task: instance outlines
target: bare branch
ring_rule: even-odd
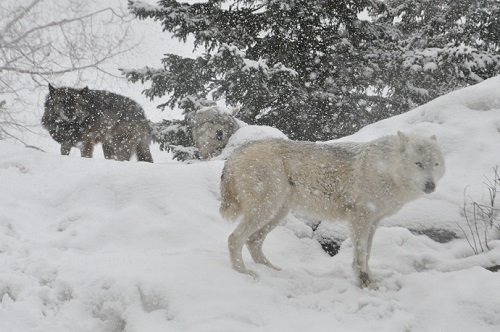
[[[16,38],[10,41],[6,42],[6,45],[10,45],[15,44],[24,39],[29,35],[37,31],[48,29],[52,27],[65,25],[73,22],[85,20],[86,19],[107,11],[111,11],[114,15],[115,13],[112,8],[108,7],[94,12],[89,13],[85,15],[68,19],[64,19],[57,21],[50,22],[46,24],[32,28]]]
[[[14,24],[19,21],[28,13],[39,3],[44,0],[33,0],[26,8],[20,7],[20,11],[18,15],[15,16],[12,20],[8,22],[0,32],[0,38],[10,29],[11,29]]]
[[[462,226],[458,225],[470,247],[471,247],[475,254],[485,252],[491,249],[489,244],[490,236],[490,230],[497,229],[500,231],[500,223],[498,220],[500,209],[496,207],[496,194],[499,190],[500,180],[498,172],[498,165],[494,169],[494,174],[493,179],[486,178],[485,185],[489,195],[489,201],[486,203],[479,203],[466,195],[467,187],[464,190],[464,194],[463,213],[468,230],[468,233]],[[469,210],[469,205],[472,210]]]
[[[25,0],[23,6],[23,1],[9,0],[5,7],[2,0],[2,17],[0,28],[0,95],[9,102],[3,103],[0,112],[0,139],[7,137],[25,144],[18,134],[30,130],[29,126],[25,125],[20,111],[34,109],[33,98],[26,98],[26,93],[31,92],[48,82],[54,82],[64,75],[64,80],[68,82],[68,78],[76,85],[89,74],[94,75],[96,80],[108,76],[118,77],[104,64],[111,59],[127,52],[138,45],[129,37],[129,28],[127,24],[131,21],[122,10],[109,7],[101,8],[98,0],[91,0],[92,5],[86,0],[59,1],[55,7],[48,2],[47,6],[41,4],[45,0]]]

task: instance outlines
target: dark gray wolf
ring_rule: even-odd
[[[360,286],[364,287],[371,286],[371,276],[368,265],[374,232],[381,219],[395,213],[406,203],[434,190],[437,182],[444,174],[444,159],[434,136],[429,138],[399,133],[396,135],[383,137],[367,143],[345,143],[323,144],[276,139],[257,141],[239,149],[226,161],[221,180],[221,193],[222,199],[220,211],[225,218],[232,219],[242,216],[242,220],[228,239],[231,264],[235,270],[255,276],[254,272],[245,267],[242,257],[242,248],[245,243],[254,261],[276,269],[262,253],[262,245],[267,235],[292,209],[306,216],[327,220],[338,219],[350,221],[354,251],[353,267]]]
[[[135,153],[138,161],[153,162],[149,147],[151,139],[151,130],[142,108],[139,104],[129,98],[105,91],[97,90],[91,90],[87,87],[80,89],[65,87],[55,88],[49,84],[49,93],[46,98],[45,109],[41,122],[44,128],[48,130],[52,138],[61,144],[61,154],[68,155],[72,147],[80,147],[82,157],[92,158],[95,143],[102,143],[104,155],[106,159],[129,160]]]
[[[235,119],[231,115],[221,112],[215,107],[198,110],[192,120],[192,135],[195,146],[199,150],[201,159],[207,159],[219,155],[231,136],[235,133],[239,126]]]

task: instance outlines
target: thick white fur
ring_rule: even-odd
[[[404,134],[398,131],[398,135],[386,136],[367,143],[346,143],[322,144],[273,139],[254,142],[239,149],[226,161],[221,182],[222,201],[220,211],[226,219],[235,219],[241,215],[242,220],[228,239],[231,264],[235,270],[255,276],[254,272],[245,267],[242,257],[242,248],[245,243],[254,261],[276,269],[263,254],[262,245],[268,233],[292,210],[304,215],[327,220],[339,219],[349,221],[352,229],[351,237],[354,249],[353,268],[361,286],[370,286],[371,280],[368,264],[374,232],[381,219],[396,212],[406,203],[434,190],[436,181],[444,175],[444,161],[435,137],[427,138]]]

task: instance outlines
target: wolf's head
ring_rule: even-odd
[[[194,144],[200,151],[202,158],[205,159],[218,155],[226,145],[230,137],[238,128],[236,121],[229,114],[222,114],[216,111],[206,110],[207,111],[198,112],[194,117],[192,121],[192,131]]]
[[[45,105],[45,112],[47,115],[45,121],[49,120],[56,122],[82,123],[88,115],[87,105],[87,101],[86,97],[89,91],[88,87],[81,89],[77,89],[65,87],[56,88],[49,84],[49,93]],[[44,119],[42,119],[43,124]]]
[[[445,167],[443,155],[437,143],[436,137],[432,136],[428,138],[411,135],[407,135],[401,132],[398,132],[400,151],[403,156],[403,168],[406,174],[405,175],[416,188],[426,193],[432,193],[435,189],[437,181],[444,175]]]

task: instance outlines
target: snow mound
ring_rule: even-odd
[[[424,108],[433,108],[440,107],[444,108],[451,107],[461,107],[472,110],[481,111],[500,110],[500,95],[498,92],[498,87],[500,79],[500,76],[486,80],[480,84],[479,84],[463,89],[452,92],[433,101],[421,107]]]
[[[288,139],[286,135],[282,132],[274,127],[266,126],[248,125],[244,125],[237,130],[230,138],[226,146],[219,156],[214,159],[227,159],[234,150],[243,145],[253,141],[272,138],[277,138]]]
[[[402,211],[384,221],[388,225],[399,225],[410,228],[419,229],[428,227],[450,229],[460,235],[459,223],[463,220],[462,210],[464,191],[467,187],[467,194],[478,201],[485,202],[487,198],[486,189],[484,185],[485,179],[492,176],[493,167],[500,164],[499,148],[500,144],[500,76],[486,80],[479,84],[452,92],[406,113],[367,126],[354,135],[343,138],[337,141],[368,141],[384,135],[395,134],[397,130],[431,136],[436,135],[445,156],[446,164],[446,173],[437,185],[435,192],[407,205]]]

